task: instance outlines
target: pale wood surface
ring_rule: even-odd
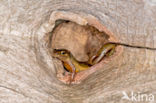
[[[41,37],[38,34],[40,27],[44,22],[48,22],[50,15],[54,10],[61,10],[68,11],[80,14],[87,13],[95,16],[106,26],[111,30],[120,41],[130,44],[137,45],[156,47],[156,2],[151,0],[135,0],[131,1],[117,0],[50,0],[28,0],[23,1],[19,0],[14,1],[10,0],[6,1],[4,0],[0,2],[0,72],[0,102],[3,103],[126,103],[131,101],[122,100],[122,91],[130,92],[131,91],[150,94],[151,93],[156,96],[156,52],[154,51],[125,48],[124,49],[124,53],[106,65],[101,69],[89,77],[82,83],[78,85],[70,86],[65,85],[58,81],[56,77],[56,72],[52,63],[52,58],[47,54],[45,46],[42,42],[37,40]]]

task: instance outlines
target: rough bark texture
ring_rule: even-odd
[[[40,1],[36,0],[18,0],[14,1],[10,0],[6,1],[0,1],[0,74],[0,102],[3,103],[126,103],[131,101],[121,99],[123,95],[122,90],[130,94],[131,91],[156,95],[156,52],[152,51],[139,49],[125,48],[123,54],[113,60],[102,67],[103,68],[91,75],[80,84],[78,85],[66,85],[57,80],[55,68],[51,57],[47,51],[46,44],[42,44],[43,41],[37,41],[41,36],[39,32],[45,32],[40,30],[42,24],[48,22],[51,13],[55,10],[69,11],[80,15],[85,13],[93,15],[99,19],[109,30],[113,32],[116,37],[121,41],[129,44],[156,47],[156,2],[153,0],[89,0],[41,0]]]

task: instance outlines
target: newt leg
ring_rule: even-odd
[[[72,68],[72,72],[70,80],[70,85],[71,83],[74,79],[76,73],[76,69],[74,65],[71,61],[68,62],[69,64]]]

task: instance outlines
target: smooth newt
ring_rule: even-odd
[[[127,44],[114,42],[109,42],[105,44],[104,44],[98,51],[96,55],[92,56],[88,61],[89,62],[81,62],[77,60],[76,59],[72,54],[72,53],[65,49],[54,49],[53,52],[52,56],[57,58],[61,60],[62,61],[64,66],[68,71],[72,73],[72,77],[71,79],[73,80],[75,76],[76,73],[81,71],[86,70],[93,65],[94,65],[100,62],[106,55],[111,56],[115,51],[116,46],[120,45],[128,47],[136,48],[147,49],[152,50],[156,50],[156,48],[145,47],[141,46],[135,46]]]

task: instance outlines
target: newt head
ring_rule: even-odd
[[[54,49],[52,55],[54,57],[60,59],[60,60],[65,62],[69,60],[71,56],[71,54],[68,50],[64,49]]]

